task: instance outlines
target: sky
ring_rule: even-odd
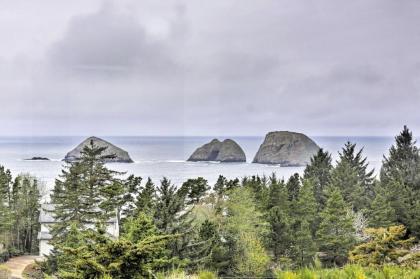
[[[397,134],[405,124],[420,136],[420,0],[223,0],[205,1],[167,0],[163,1],[147,0],[37,0],[0,0],[0,136],[83,135],[157,135],[198,136],[217,135],[262,136],[269,131],[280,130],[296,131],[316,136],[391,136]]]

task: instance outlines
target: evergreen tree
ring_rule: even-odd
[[[378,189],[376,192],[376,196],[371,205],[370,209],[368,213],[368,218],[369,226],[374,228],[383,227],[388,227],[396,224],[396,216],[395,211],[388,200],[386,193],[383,189]]]
[[[306,221],[309,225],[310,229],[312,235],[315,236],[319,221],[319,217],[317,211],[317,205],[316,200],[314,194],[314,190],[313,184],[311,180],[304,180],[303,185],[299,194],[298,200],[296,202],[294,213],[293,212],[295,226],[298,227],[300,226],[300,222]]]
[[[41,196],[39,190],[39,184],[36,178],[26,175],[21,175],[16,178],[15,185],[19,189],[12,201],[14,210],[12,216],[14,220],[15,244],[18,251],[29,253],[33,253],[37,251],[38,242],[37,237],[38,232],[40,229],[39,219],[40,209],[40,202]]]
[[[290,201],[294,201],[298,198],[299,192],[301,185],[300,181],[300,177],[298,173],[296,173],[290,177],[286,185],[287,190],[288,194],[288,200]]]
[[[341,161],[338,161],[337,166],[333,169],[331,179],[331,186],[339,189],[345,201],[349,204],[357,211],[367,206],[367,200],[366,202],[362,186],[360,183],[356,169],[352,168],[351,164],[345,160]]]
[[[198,179],[189,179],[185,182],[182,185],[180,190],[181,192],[185,192],[185,194],[187,198],[187,203],[189,204],[193,204],[198,203],[201,198],[206,195],[206,194],[210,188],[208,184],[207,180],[201,177],[196,178]]]
[[[388,157],[384,157],[380,175],[380,181],[386,186],[394,181],[399,181],[404,185],[416,190],[420,190],[420,157],[418,148],[415,146],[416,142],[413,138],[412,132],[404,125],[403,131],[395,138],[395,144],[390,148]]]
[[[302,222],[300,222],[295,232],[295,235],[293,243],[293,258],[296,262],[299,267],[303,267],[311,265],[313,263],[313,259],[317,250],[316,249],[316,245],[312,235],[310,224],[304,219]]]
[[[54,205],[52,214],[57,222],[52,227],[51,231],[52,237],[52,243],[54,247],[59,247],[59,244],[65,240],[70,228],[70,224],[74,225],[79,230],[83,230],[90,224],[94,224],[108,221],[110,217],[115,216],[116,212],[121,206],[124,195],[123,188],[123,183],[114,176],[121,174],[110,170],[105,167],[104,160],[110,157],[102,155],[106,148],[95,146],[93,140],[89,145],[85,146],[81,153],[81,157],[78,161],[71,163],[63,169],[61,176],[57,179],[51,195],[51,200]],[[116,197],[112,197],[115,193]]]
[[[255,176],[256,175],[249,177],[244,177],[242,181],[242,187],[250,188],[254,195],[256,201],[258,205],[259,209],[262,209],[266,203],[268,196],[267,178],[264,176],[265,177]]]
[[[392,226],[388,228],[370,228],[365,231],[369,236],[368,241],[357,246],[350,252],[350,260],[363,266],[382,266],[387,264],[396,265],[401,265],[404,260],[404,257],[410,253],[410,249],[413,245],[415,240],[414,238],[406,238],[406,228],[402,225],[398,226]]]
[[[325,192],[326,187],[330,184],[331,177],[332,163],[331,154],[321,148],[310,160],[310,162],[305,169],[303,178],[312,180],[314,184],[314,194],[320,211],[324,206],[326,201]]]
[[[244,262],[249,262],[254,256],[245,252],[241,253],[245,248],[247,252],[250,246],[246,243],[249,238],[256,240],[255,245],[258,246],[263,237],[266,233],[266,225],[262,213],[258,210],[253,193],[249,188],[235,188],[229,192],[228,198],[226,202],[225,213],[226,213],[222,234],[222,238],[225,239],[225,244],[227,247],[228,252],[227,256],[230,260],[228,266],[232,269],[229,271],[234,273],[242,268],[238,265],[240,264],[236,255],[242,254]],[[262,258],[264,253],[258,253]],[[260,248],[257,250],[261,252]]]
[[[105,278],[105,276],[118,279],[143,278],[151,278],[156,271],[170,265],[174,261],[167,257],[167,252],[165,248],[167,241],[174,237],[166,235],[156,235],[150,220],[145,215],[141,215],[139,220],[131,220],[131,221],[145,226],[146,231],[142,231],[142,227],[138,227],[135,225],[129,225],[128,232],[128,236],[124,235],[119,239],[114,240],[107,236],[106,231],[100,226],[94,230],[78,230],[76,225],[72,225],[69,232],[67,240],[60,245],[63,252],[60,256],[62,258],[57,273],[59,278]]]
[[[218,179],[213,188],[213,189],[216,193],[216,194],[220,196],[224,194],[226,189],[227,182],[228,182],[226,178],[224,176],[220,175],[219,175]]]
[[[180,236],[168,243],[168,248],[171,252],[171,256],[179,258],[182,262],[180,264],[189,264],[193,265],[200,261],[203,255],[196,255],[199,254],[198,250],[202,250],[199,244],[194,243],[194,237],[195,231],[193,225],[194,220],[191,215],[191,213],[193,206],[187,204],[186,194],[184,189],[178,189],[167,178],[163,178],[160,185],[157,189],[157,193],[158,199],[156,203],[157,210],[155,211],[154,216],[155,224],[162,234],[173,235],[178,235]],[[189,261],[189,257],[191,254],[195,254],[193,261]]]
[[[157,199],[155,186],[150,177],[149,177],[145,185],[138,195],[136,203],[137,212],[141,211],[151,215],[151,214],[155,212]]]
[[[273,206],[268,212],[267,220],[269,224],[268,243],[269,247],[273,253],[275,261],[279,261],[283,257],[288,257],[290,254],[290,248],[292,240],[292,236],[291,221],[286,211],[282,207],[278,206]]]
[[[334,264],[341,265],[346,262],[347,256],[349,250],[355,242],[355,231],[353,225],[353,219],[351,214],[349,214],[349,209],[340,192],[336,187],[329,190],[328,199],[325,207],[321,214],[321,221],[317,235],[319,247],[326,255],[325,259],[327,264]]]
[[[316,251],[315,234],[318,226],[319,220],[317,212],[317,206],[314,194],[312,181],[308,180],[304,180],[303,185],[300,191],[298,199],[295,205],[295,209],[293,215],[293,230],[295,233],[292,243],[292,255],[294,260],[300,267],[307,266],[311,264]]]
[[[373,187],[374,183],[373,170],[368,171],[367,157],[363,157],[363,148],[357,151],[356,150],[356,144],[347,142],[341,152],[339,152],[339,158],[335,167],[332,172],[331,184],[339,188],[346,202],[350,203],[356,211],[367,208],[371,199],[373,199],[374,194]]]
[[[383,164],[380,175],[381,185],[387,193],[388,199],[395,212],[397,222],[405,225],[410,234],[416,236],[420,236],[420,212],[417,205],[420,194],[420,158],[419,151],[415,144],[412,134],[405,125],[403,130],[395,139],[395,144],[390,148],[388,157],[384,157]]]
[[[142,179],[141,177],[130,175],[125,181],[121,181],[123,185],[119,190],[123,189],[122,193],[123,197],[121,201],[122,214],[121,215],[127,218],[137,215],[137,198],[140,196],[142,189],[141,185]]]

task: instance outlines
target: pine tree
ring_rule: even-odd
[[[326,259],[327,264],[334,264],[341,265],[346,262],[347,256],[349,250],[355,242],[355,231],[353,227],[353,219],[351,214],[349,214],[349,209],[340,192],[336,187],[329,190],[327,203],[324,209],[321,213],[321,221],[317,235],[318,243],[320,250],[326,254],[325,261]]]
[[[183,183],[181,187],[180,192],[185,192],[185,194],[188,200],[187,203],[189,204],[193,204],[198,203],[201,198],[206,195],[206,194],[210,188],[208,184],[207,180],[201,177],[196,178],[198,179],[189,179],[185,182]]]
[[[301,221],[305,221],[309,224],[311,233],[314,237],[319,223],[319,218],[317,210],[317,205],[313,189],[313,184],[311,180],[304,180],[303,185],[299,194],[298,200],[296,202],[295,209],[293,215],[295,226],[299,227]]]
[[[333,167],[332,164],[331,154],[326,151],[319,149],[318,153],[313,156],[310,161],[310,164],[307,165],[305,169],[303,178],[312,180],[314,184],[314,192],[316,200],[320,210],[324,207],[326,200],[325,194],[325,190],[331,179],[331,171]]]
[[[154,216],[155,224],[162,234],[171,235],[179,235],[181,236],[168,243],[168,248],[171,252],[171,257],[177,257],[182,260],[188,260],[189,253],[195,253],[196,250],[194,246],[193,239],[194,232],[192,224],[194,220],[191,215],[193,207],[187,204],[186,195],[182,188],[177,190],[176,185],[172,185],[170,180],[163,178],[159,187],[157,187],[157,194],[158,198],[156,205],[157,210],[155,211]],[[196,254],[196,261],[199,261],[199,256]]]
[[[411,188],[416,190],[420,189],[420,157],[418,148],[415,146],[416,142],[413,138],[412,132],[404,125],[403,131],[395,138],[395,144],[390,148],[388,157],[384,157],[380,175],[380,180],[385,186],[393,181],[399,181]]]
[[[337,166],[333,169],[330,183],[332,187],[335,187],[339,189],[345,201],[349,204],[357,211],[367,206],[367,200],[366,202],[362,186],[360,183],[356,169],[353,168],[350,163],[345,160],[337,162]]]
[[[295,232],[295,235],[293,243],[293,259],[295,260],[299,267],[305,267],[311,265],[316,252],[316,245],[312,235],[310,224],[304,219],[299,225]]]
[[[51,195],[51,200],[54,205],[53,216],[57,222],[51,229],[52,237],[52,244],[56,246],[65,239],[71,223],[79,229],[86,228],[88,224],[94,224],[107,221],[110,217],[115,215],[121,204],[124,194],[122,190],[123,184],[115,176],[121,174],[110,170],[105,167],[104,160],[110,156],[102,156],[106,148],[95,146],[93,140],[89,145],[85,146],[81,153],[81,158],[76,162],[70,163],[62,172],[60,178],[56,180],[55,186]],[[112,197],[115,193],[116,197]]]
[[[157,198],[156,195],[156,190],[155,186],[150,177],[149,177],[145,185],[138,195],[135,206],[136,206],[137,210],[137,212],[141,211],[146,213],[150,215],[154,214],[156,207]]]
[[[137,198],[140,196],[142,188],[141,186],[142,178],[137,176],[131,175],[124,181],[120,181],[123,183],[124,192],[123,190],[123,197],[121,201],[122,205],[121,207],[122,209],[122,213],[121,215],[125,218],[134,217],[137,213],[137,205],[136,207]]]
[[[290,253],[290,248],[292,240],[292,236],[291,221],[287,213],[284,209],[279,206],[273,206],[268,212],[267,220],[269,224],[268,245],[274,255],[274,260],[278,261],[283,257],[287,257]]]
[[[347,142],[341,152],[339,152],[339,158],[336,166],[332,172],[331,184],[339,188],[346,202],[350,203],[356,211],[367,208],[371,199],[373,199],[374,193],[373,187],[374,183],[373,170],[368,170],[367,158],[363,156],[363,148],[357,151],[356,150],[356,144]]]
[[[300,267],[307,266],[311,264],[316,251],[315,235],[318,225],[319,220],[317,212],[317,204],[314,195],[313,185],[311,180],[304,180],[303,185],[300,191],[298,199],[295,203],[293,215],[293,222],[292,226],[295,233],[292,243],[292,256],[294,260]]]
[[[301,186],[300,177],[298,173],[296,173],[290,177],[286,185],[287,190],[288,194],[288,200],[290,201],[294,201],[298,198],[299,192]]]
[[[216,194],[220,196],[224,194],[226,190],[226,186],[228,181],[227,180],[224,176],[220,175],[219,175],[218,179],[213,188],[213,189],[216,193]]]
[[[383,164],[380,175],[381,185],[387,193],[388,199],[395,211],[397,222],[405,225],[410,234],[416,236],[420,236],[420,210],[417,210],[418,195],[420,197],[420,156],[419,151],[415,144],[412,133],[405,125],[403,130],[395,139],[395,144],[390,148],[388,157],[384,157]]]
[[[382,266],[387,264],[396,265],[401,265],[404,257],[410,253],[410,249],[413,245],[415,240],[414,238],[406,238],[406,228],[402,225],[398,226],[392,226],[388,228],[372,228],[366,229],[366,233],[370,236],[368,241],[357,246],[350,252],[350,260],[355,263],[365,266]]]
[[[386,193],[383,189],[378,189],[376,192],[376,196],[372,203],[369,211],[368,212],[368,218],[369,226],[374,228],[383,227],[388,227],[396,224],[396,216],[395,211],[388,200]]]

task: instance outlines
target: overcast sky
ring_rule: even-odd
[[[405,123],[420,136],[420,0],[271,0],[236,0],[192,1],[120,0],[116,1],[86,0],[59,1],[55,0],[0,0],[0,135],[263,135],[270,130],[292,130],[314,135],[396,135]]]

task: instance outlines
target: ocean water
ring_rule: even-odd
[[[129,174],[134,174],[144,178],[151,177],[156,183],[165,176],[171,180],[174,184],[179,185],[188,178],[204,177],[213,185],[220,174],[230,178],[240,177],[252,175],[270,175],[275,172],[277,176],[287,179],[291,174],[303,172],[304,167],[282,167],[275,165],[252,164],[251,162],[264,137],[230,137],[239,143],[245,151],[247,158],[247,163],[186,162],[189,155],[198,147],[215,137],[101,137],[128,151],[135,163],[131,164],[116,163],[108,164],[109,168]],[[44,182],[44,195],[53,187],[55,178],[59,175],[64,164],[62,160],[65,154],[80,143],[85,137],[0,137],[0,164],[11,170],[14,176],[20,173],[28,173],[37,177]],[[370,167],[378,171],[380,168],[383,155],[388,153],[388,149],[393,143],[393,137],[311,137],[318,145],[332,153],[334,161],[337,157],[339,152],[347,140],[357,143],[358,147],[364,147],[364,155],[368,157]],[[30,161],[24,160],[36,156],[47,157],[52,161]]]

